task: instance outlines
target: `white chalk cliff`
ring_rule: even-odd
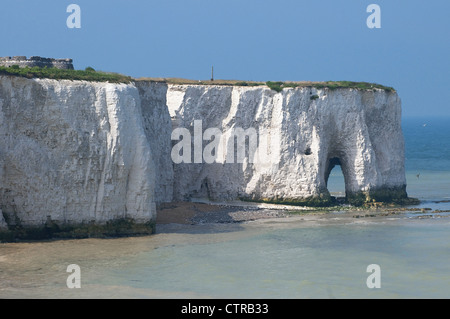
[[[175,199],[185,199],[197,196],[220,200],[237,198],[298,203],[328,200],[327,180],[331,170],[336,165],[341,165],[345,179],[347,197],[356,201],[379,200],[406,196],[406,184],[404,166],[404,142],[401,127],[401,103],[397,94],[380,89],[367,90],[345,89],[286,88],[278,93],[266,87],[239,87],[184,85],[170,85],[166,99],[175,127],[194,127],[194,120],[202,120],[203,130],[213,127],[225,132],[233,128],[254,129],[259,132],[268,132],[271,147],[266,148],[260,162],[227,163],[199,164],[179,164],[174,166],[175,181],[174,192]],[[264,142],[268,137],[261,134],[259,142]],[[210,143],[208,138],[203,145]]]
[[[139,94],[135,85],[98,83],[80,81],[36,79],[31,80],[18,77],[1,76],[0,81],[0,208],[12,224],[18,219],[24,225],[41,225],[48,219],[68,223],[95,221],[101,223],[117,218],[130,217],[141,223],[155,218],[155,180],[154,155],[145,133]]]
[[[356,201],[383,200],[407,197],[404,164],[404,145],[401,127],[401,101],[396,93],[382,90],[287,88],[278,93],[265,86],[247,87],[208,85],[178,85],[141,81],[130,84],[117,84],[66,80],[28,79],[11,76],[0,76],[0,230],[17,221],[24,225],[40,225],[49,219],[63,223],[93,222],[100,223],[125,217],[141,222],[154,221],[156,214],[155,203],[199,197],[207,197],[213,200],[247,199],[299,203],[310,203],[330,200],[327,185],[328,175],[334,165],[340,164],[344,173],[347,197]],[[213,163],[173,163],[171,155],[172,149],[179,141],[170,137],[174,128],[186,128],[195,139],[194,122],[202,120],[201,134],[209,128],[225,133],[237,128],[254,129],[258,134],[259,162],[246,158],[241,162],[217,161]],[[202,150],[214,139],[201,136]]]

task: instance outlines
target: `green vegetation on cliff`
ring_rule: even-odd
[[[332,90],[350,88],[364,90],[381,89],[390,92],[395,92],[395,88],[384,86],[379,84],[366,82],[340,81],[311,82],[309,81],[290,82],[274,81],[260,82],[256,81],[218,80],[213,81],[209,80],[205,81],[176,78],[149,78],[133,79],[132,77],[116,73],[97,71],[88,66],[85,70],[73,70],[52,68],[28,67],[20,68],[16,65],[9,67],[0,66],[0,75],[12,75],[30,78],[38,78],[77,80],[118,83],[129,83],[133,81],[144,81],[163,82],[169,84],[210,85],[247,86],[267,86],[274,91],[279,92],[286,88],[307,87],[322,89],[326,88]]]
[[[326,81],[322,82],[302,81],[291,82],[273,81],[261,82],[253,81],[231,80],[213,80],[215,81],[207,80],[203,81],[178,78],[141,78],[135,80],[140,81],[144,81],[163,82],[168,84],[185,85],[213,85],[236,86],[267,86],[273,90],[279,92],[286,88],[309,87],[311,88],[322,89],[326,88],[331,90],[352,88],[353,89],[367,90],[380,89],[389,92],[395,92],[394,88],[375,83],[346,81]]]
[[[265,83],[268,87],[278,92],[282,91],[285,88],[308,87],[319,89],[323,89],[326,88],[331,90],[342,89],[356,89],[365,90],[380,89],[384,90],[388,92],[395,92],[394,88],[381,85],[380,84],[364,82],[340,81],[313,82],[273,82],[269,81]]]
[[[96,71],[93,68],[89,67],[84,70],[73,70],[52,68],[28,67],[20,68],[16,65],[9,67],[0,66],[0,75],[12,75],[30,78],[44,78],[60,80],[74,80],[95,81],[100,82],[123,83],[129,83],[133,80],[131,77],[115,73]]]

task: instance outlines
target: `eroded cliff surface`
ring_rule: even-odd
[[[167,95],[167,103],[175,127],[187,127],[193,137],[195,133],[194,126],[196,120],[202,120],[202,131],[216,127],[222,133],[238,128],[244,130],[254,129],[258,135],[258,149],[262,142],[269,140],[259,162],[246,159],[240,163],[223,161],[219,163],[182,163],[174,165],[174,199],[184,199],[192,197],[207,197],[216,200],[244,199],[299,203],[319,203],[330,199],[327,184],[329,174],[334,165],[341,165],[344,174],[347,198],[354,203],[376,200],[382,201],[406,197],[406,183],[404,167],[404,142],[401,127],[401,103],[397,94],[380,89],[367,90],[343,89],[288,88],[278,93],[266,87],[240,87],[184,85],[170,85]],[[204,138],[203,147],[214,139]],[[228,143],[234,141],[228,137]],[[250,142],[246,141],[247,149]]]
[[[146,136],[139,93],[135,85],[62,80],[32,79],[2,76],[0,82],[0,207],[6,220],[11,225],[40,225],[50,220],[65,223],[94,222],[99,224],[116,219],[129,217],[138,222],[146,222],[155,218],[155,155]]]

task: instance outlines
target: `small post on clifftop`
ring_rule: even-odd
[[[213,72],[214,70],[212,65],[211,74],[211,81],[214,81],[214,77]]]

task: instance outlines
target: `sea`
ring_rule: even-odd
[[[450,118],[403,118],[402,125],[405,141],[405,159],[408,196],[420,199],[419,212],[388,216],[384,218],[341,218],[340,212],[331,212],[329,221],[319,223],[303,218],[272,219],[241,223],[185,225],[177,224],[158,225],[157,233],[151,236],[129,238],[64,240],[40,242],[0,243],[0,298],[63,299],[117,298],[146,299],[303,299],[311,298],[370,299],[450,298]],[[344,191],[342,171],[337,167],[332,171],[328,186],[331,193],[339,197]]]

